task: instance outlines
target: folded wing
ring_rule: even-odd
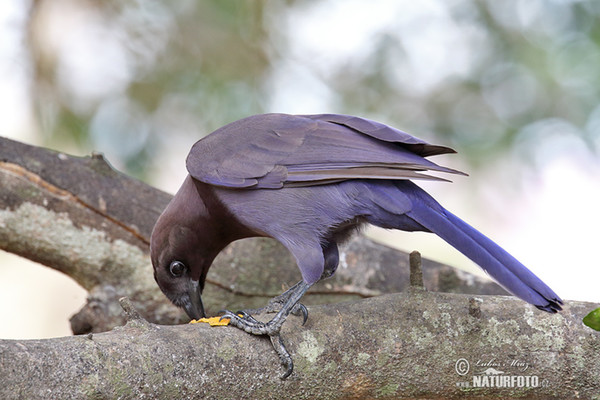
[[[423,173],[428,171],[457,174],[464,173],[440,166],[426,159],[427,156],[455,152],[451,148],[429,144],[404,132],[376,122],[356,117],[332,114],[309,115],[264,114],[246,118],[224,126],[196,143],[192,148],[186,162],[189,173],[196,179],[214,185],[235,188],[280,188],[286,186],[304,186],[324,184],[351,179],[420,179],[447,180]]]

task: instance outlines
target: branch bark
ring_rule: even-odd
[[[304,328],[293,317],[284,325],[283,336],[296,364],[295,374],[286,382],[279,382],[279,364],[267,338],[255,338],[231,328],[154,325],[184,322],[183,314],[167,301],[154,283],[148,255],[149,234],[156,219],[171,196],[115,171],[100,155],[78,158],[0,138],[0,247],[67,273],[90,292],[87,306],[71,320],[75,333],[106,331],[131,319],[125,326],[106,333],[55,339],[24,341],[0,340],[0,398],[124,398],[151,397],[280,398],[283,389],[289,398],[368,398],[488,396],[539,398],[586,398],[599,391],[599,336],[580,323],[586,312],[597,306],[571,301],[560,315],[547,315],[513,298],[434,293],[413,288],[406,293],[364,298],[407,289],[409,285],[407,255],[359,237],[345,248],[337,276],[316,286],[305,299],[307,304],[347,302],[310,307],[310,319]],[[223,308],[256,308],[300,278],[292,259],[282,246],[264,238],[236,242],[222,253],[211,270],[203,298],[210,313]],[[489,294],[505,293],[494,284],[423,259],[424,286],[431,290]],[[486,362],[506,376],[539,376],[539,388],[477,388],[460,386],[482,372]],[[457,375],[455,364],[460,357],[471,363],[471,374]],[[121,296],[131,297],[133,304],[126,315],[118,304]]]
[[[553,315],[542,313],[515,298],[435,293],[418,290],[344,303],[309,307],[310,318],[304,327],[298,318],[290,318],[282,330],[282,336],[295,362],[294,374],[284,382],[279,379],[282,369],[268,339],[253,337],[235,328],[192,325],[168,326],[152,324],[136,318],[110,332],[44,340],[0,341],[0,397],[4,399],[65,398],[123,399],[156,398],[281,399],[283,392],[288,399],[457,398],[521,398],[540,399],[593,398],[600,389],[600,344],[595,332],[583,329],[580,320],[592,304],[569,302],[562,313]],[[472,387],[475,379],[496,379],[484,373],[490,366],[509,379],[514,376],[529,380],[530,387]],[[477,303],[478,315],[473,316],[473,302]],[[458,360],[469,362],[468,372],[464,366]]]

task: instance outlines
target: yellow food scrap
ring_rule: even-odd
[[[229,318],[225,318],[221,320],[221,317],[217,316],[218,317],[205,318],[201,318],[197,320],[191,320],[190,322],[191,324],[196,323],[207,323],[211,326],[225,326],[229,324],[230,323],[230,319]]]

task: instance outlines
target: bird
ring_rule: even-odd
[[[265,309],[277,312],[269,322],[259,322],[249,312],[224,310],[222,318],[230,318],[232,325],[254,335],[268,335],[286,370],[281,378],[286,378],[293,372],[293,362],[280,335],[281,327],[290,313],[304,316],[304,323],[309,313],[299,300],[313,284],[334,274],[339,262],[339,246],[366,224],[405,231],[421,231],[434,233],[476,263],[510,293],[546,312],[556,313],[564,302],[550,288],[520,262],[487,237],[447,210],[412,180],[448,181],[443,174],[466,175],[462,172],[433,163],[427,157],[456,152],[450,147],[431,144],[393,127],[364,118],[337,114],[296,115],[271,113],[249,116],[224,126],[194,143],[186,159],[187,176],[180,188],[157,220],[151,235],[150,252],[156,282],[168,299],[195,320],[206,316],[201,296],[208,271],[215,257],[231,242],[248,237],[270,237],[282,243],[295,259],[303,279],[270,302]]]

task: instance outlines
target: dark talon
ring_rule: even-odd
[[[281,380],[285,380],[286,379],[292,374],[293,370],[293,363],[290,363],[287,368],[287,371],[281,376],[280,377]]]
[[[304,326],[308,318],[308,312],[307,307],[300,303],[298,303],[299,309],[300,307],[300,312],[302,313],[303,319],[302,325]]]
[[[303,319],[302,326],[306,323],[308,316],[308,311],[306,307],[301,303],[297,303],[292,310],[291,314],[298,316],[302,315]]]

